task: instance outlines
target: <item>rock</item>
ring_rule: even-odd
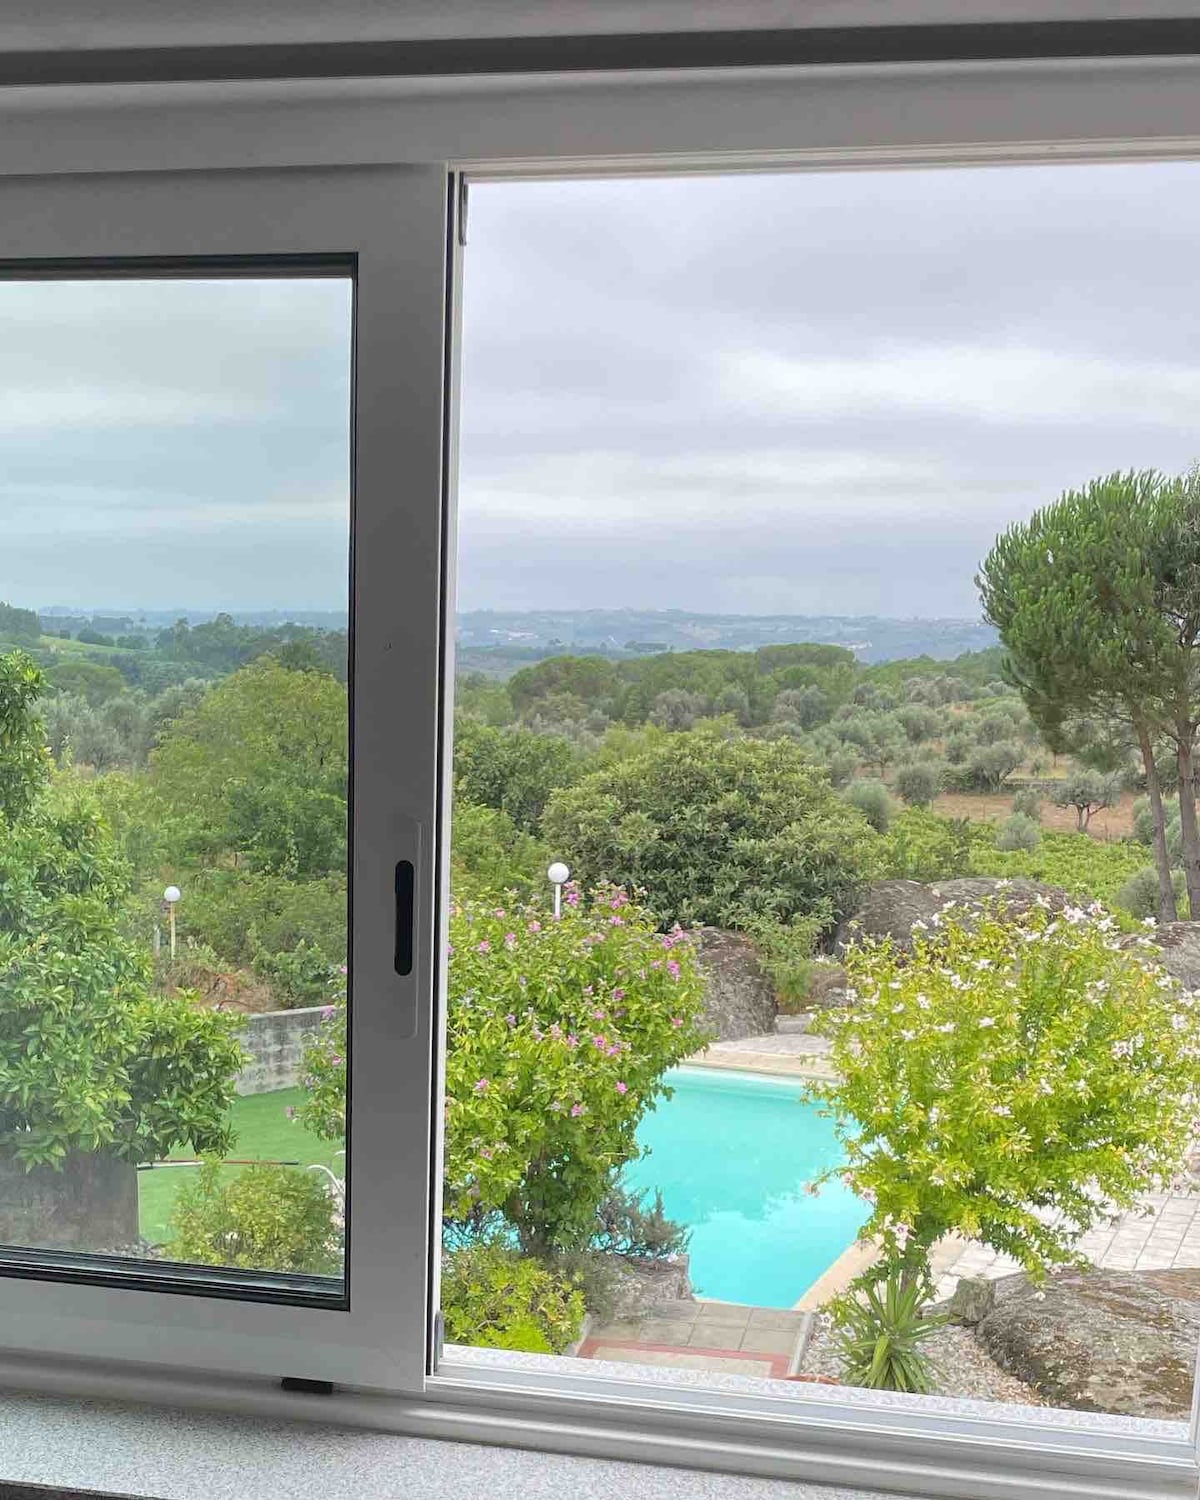
[[[996,1288],[993,1280],[980,1277],[964,1277],[959,1279],[946,1309],[950,1321],[965,1325],[975,1325],[982,1321],[993,1309],[996,1303]]]
[[[846,995],[847,976],[843,966],[831,960],[821,959],[813,962],[810,980],[804,1003],[811,1008],[819,1010],[843,1007],[848,1003]]]
[[[1160,949],[1159,959],[1165,968],[1187,989],[1200,989],[1200,922],[1181,921],[1161,925],[1151,934]]]
[[[1027,1382],[1055,1404],[1074,1409],[1154,1418],[1187,1420],[1191,1408],[1194,1364],[1200,1332],[1200,1269],[1133,1272],[1090,1270],[1061,1273],[1047,1282],[1040,1292],[1027,1284],[1003,1300],[976,1326],[976,1337],[999,1366]]]
[[[813,1018],[813,1012],[806,1011],[789,1015],[777,1015],[775,1022],[775,1034],[787,1034],[796,1035],[809,1033]]]
[[[605,1321],[616,1322],[632,1321],[645,1316],[662,1303],[682,1300],[695,1301],[689,1273],[689,1256],[685,1253],[667,1259],[647,1260],[615,1255],[595,1256],[596,1263],[604,1262],[603,1278],[606,1292]]]
[[[1010,915],[1019,916],[1036,904],[1046,904],[1056,912],[1071,902],[1069,896],[1062,889],[1023,878],[961,877],[927,885],[907,880],[882,881],[869,886],[857,911],[840,923],[835,938],[835,951],[842,954],[856,939],[890,939],[900,950],[911,950],[914,924],[919,921],[927,924],[951,902],[968,914],[995,903]]]
[[[710,927],[695,930],[696,952],[705,983],[704,1024],[722,1041],[767,1034],[774,1030],[776,1007],[775,988],[762,969],[756,945],[742,935]]]

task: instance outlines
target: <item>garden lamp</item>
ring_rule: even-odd
[[[176,885],[168,885],[164,891],[163,899],[168,911],[169,937],[169,945],[170,957],[173,963],[176,956],[176,906],[181,898],[181,891]]]
[[[552,862],[546,872],[548,878],[554,886],[554,915],[557,920],[561,915],[561,895],[563,886],[569,878],[570,871],[567,865],[561,861]]]

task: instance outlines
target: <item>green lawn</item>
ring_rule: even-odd
[[[300,1106],[307,1095],[297,1088],[236,1099],[231,1112],[236,1138],[231,1157],[254,1160],[295,1161],[304,1166],[320,1162],[341,1174],[344,1160],[336,1143],[323,1141],[287,1116],[287,1108]],[[160,1167],[139,1172],[140,1229],[143,1237],[154,1244],[166,1242],[174,1198],[193,1169]],[[230,1166],[226,1171],[233,1175],[242,1169]],[[191,1159],[184,1153],[176,1153],[175,1159]]]

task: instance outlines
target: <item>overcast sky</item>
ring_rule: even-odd
[[[1199,166],[1173,164],[475,186],[466,256],[460,607],[681,607],[708,611],[977,616],[973,574],[996,531],[1073,484],[1116,467],[1183,468],[1200,453]],[[28,605],[336,609],[344,607],[350,294],[343,281],[0,284],[0,598]]]

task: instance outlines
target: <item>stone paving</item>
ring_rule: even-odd
[[[729,1069],[781,1076],[814,1077],[832,1077],[832,1069],[826,1058],[832,1044],[828,1039],[810,1035],[805,1032],[788,1030],[730,1041],[715,1042],[706,1049],[687,1058],[688,1065]]]
[[[789,1374],[799,1335],[807,1320],[800,1313],[703,1299],[689,1300],[679,1299],[658,1304],[642,1320],[615,1322],[591,1330],[576,1353],[578,1358],[683,1368],[714,1370],[743,1375],[782,1378]]]
[[[1116,1223],[1093,1230],[1080,1240],[1078,1248],[1096,1267],[1118,1270],[1154,1270],[1200,1267],[1200,1192],[1146,1195],[1139,1208],[1121,1217]],[[1011,1258],[998,1254],[985,1245],[950,1236],[935,1249],[933,1263],[939,1298],[951,1295],[959,1277],[999,1278],[1021,1269]]]

